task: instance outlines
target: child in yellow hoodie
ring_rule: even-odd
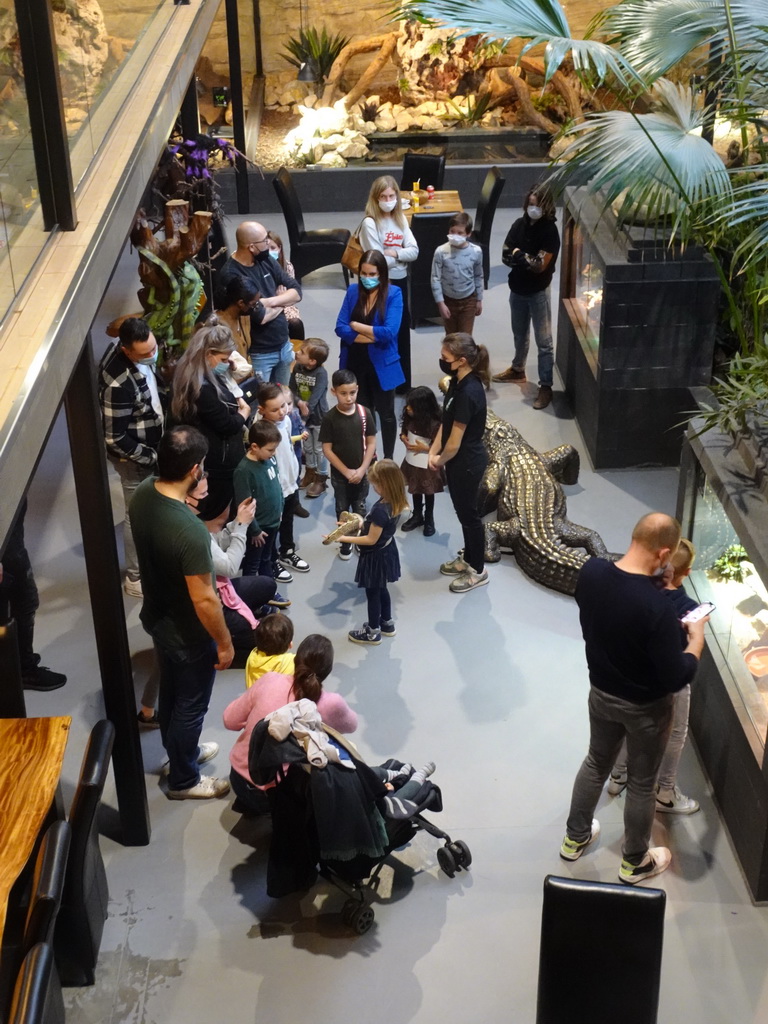
[[[292,676],[294,672],[294,655],[291,651],[294,632],[293,622],[286,614],[276,613],[267,616],[260,621],[254,632],[256,644],[248,658],[246,666],[246,688],[251,688],[266,672],[275,672]]]

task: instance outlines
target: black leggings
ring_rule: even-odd
[[[397,431],[397,422],[394,403],[395,394],[394,390],[385,391],[381,389],[375,369],[369,364],[362,373],[358,373],[358,403],[366,407],[373,413],[378,415],[380,420],[383,452],[384,457],[389,459],[393,457]]]
[[[391,597],[386,586],[379,588],[365,588],[368,608],[368,624],[371,629],[376,631],[380,629],[382,623],[391,621],[392,615]]]
[[[485,452],[463,456],[461,451],[445,465],[446,473],[450,495],[456,514],[462,528],[464,541],[464,560],[478,573],[482,573],[484,566],[484,528],[478,509],[478,491],[485,471],[487,459]]]

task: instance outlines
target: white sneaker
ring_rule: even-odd
[[[215,742],[199,743],[197,761],[198,765],[206,763],[215,757],[219,751],[219,745]],[[160,772],[162,776],[166,776],[169,771],[169,761],[167,758],[161,766]]]
[[[579,859],[589,845],[596,841],[600,834],[601,829],[599,821],[593,818],[590,837],[586,840],[580,843],[573,840],[566,835],[562,841],[560,853],[561,858],[571,861]]]
[[[660,847],[650,848],[640,865],[634,865],[623,859],[618,874],[620,881],[628,884],[636,884],[661,873],[668,867],[671,861],[671,854],[668,848]]]
[[[608,794],[612,796],[617,796],[626,788],[627,782],[627,772],[626,768],[614,767],[611,771],[607,787]]]
[[[665,789],[657,788],[656,795],[656,811],[660,813],[683,814],[691,814],[697,812],[700,808],[699,803],[681,792],[676,785],[671,789]]]
[[[126,578],[124,582],[124,591],[127,596],[139,599],[143,598],[141,579],[133,580]]]
[[[180,790],[167,790],[167,797],[173,800],[196,799],[209,799],[223,796],[229,792],[230,786],[229,780],[212,777],[202,776],[195,786]]]

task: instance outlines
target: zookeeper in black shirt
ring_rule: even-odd
[[[457,558],[440,565],[440,573],[455,577],[450,584],[450,591],[462,593],[487,584],[488,576],[484,566],[484,530],[478,507],[478,491],[488,462],[483,440],[487,408],[485,389],[489,386],[488,353],[484,346],[476,344],[469,334],[455,333],[446,336],[442,344],[440,369],[451,377],[444,404],[442,428],[433,442],[429,454],[430,469],[445,467],[451,499],[463,531],[464,548]]]
[[[544,409],[550,404],[552,397],[553,375],[553,340],[552,336],[550,287],[560,248],[560,237],[555,221],[556,214],[552,196],[544,186],[535,186],[524,199],[523,216],[513,223],[503,245],[502,262],[511,269],[509,276],[511,323],[514,341],[514,354],[511,366],[491,378],[496,382],[525,382],[530,329],[532,323],[538,354],[539,391],[534,403],[534,409]]]

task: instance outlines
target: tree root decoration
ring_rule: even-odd
[[[583,109],[577,91],[563,72],[557,70],[550,79],[553,88],[562,96],[565,101],[569,116],[574,120],[583,118]],[[517,58],[511,55],[503,54],[484,62],[483,68],[498,68],[519,66],[524,72],[539,75],[543,78],[545,74],[544,62],[528,57]]]
[[[390,57],[396,46],[398,33],[389,33],[365,39],[351,42],[341,51],[331,67],[325,86],[321,102],[324,107],[334,103],[340,79],[351,58],[359,54],[377,50],[381,51],[360,79],[357,84],[345,98],[345,105],[347,109],[362,96],[368,85]]]
[[[510,74],[509,79],[517,98],[521,110],[527,122],[532,125],[540,128],[549,134],[556,135],[560,130],[560,126],[535,109],[532,101],[529,88],[522,78]]]

